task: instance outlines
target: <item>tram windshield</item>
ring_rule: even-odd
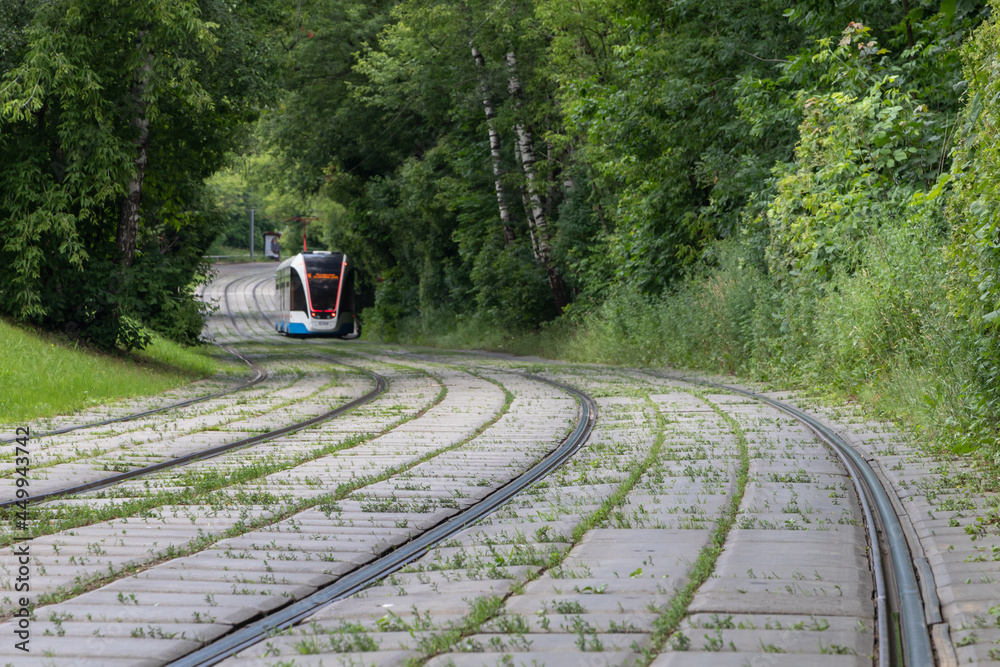
[[[339,253],[328,255],[303,255],[304,259],[311,300],[311,306],[313,310],[336,310],[338,290],[343,255]]]

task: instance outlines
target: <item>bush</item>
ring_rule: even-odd
[[[968,103],[963,111],[961,132],[956,147],[954,169],[941,183],[951,188],[948,211],[953,233],[950,250],[956,261],[953,280],[968,283],[967,289],[953,291],[952,299],[957,312],[969,321],[976,356],[975,373],[966,383],[965,391],[971,398],[969,408],[971,415],[965,437],[968,444],[986,443],[997,453],[997,442],[1000,437],[1000,296],[1000,153],[1000,134],[996,120],[1000,114],[1000,82],[996,75],[1000,59],[1000,28],[996,11],[998,2],[990,2],[994,10],[993,18],[981,26],[963,48],[965,79],[968,83]]]
[[[650,365],[665,363],[680,366],[708,367],[729,372],[748,371],[760,326],[758,311],[771,303],[772,287],[757,263],[748,258],[753,254],[734,240],[717,243],[712,250],[713,265],[705,265],[679,287],[664,297],[643,296],[634,286],[622,285],[611,291],[603,304],[586,316],[576,339],[569,344],[568,353],[576,359],[591,359],[617,363]]]

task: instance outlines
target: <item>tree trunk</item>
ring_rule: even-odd
[[[910,9],[908,0],[902,0],[902,9],[904,16],[908,48],[913,49],[915,46],[915,42],[913,33],[909,18]]]
[[[504,242],[507,247],[512,245],[515,237],[508,207],[506,202],[502,180],[502,171],[500,141],[499,136],[495,128],[495,112],[489,100],[484,79],[481,75],[480,80],[490,143],[492,165],[495,178],[495,187],[503,234]],[[483,57],[476,47],[472,47],[472,54],[476,64],[480,70],[485,69],[485,62]]]
[[[147,162],[147,153],[149,137],[149,121],[147,117],[147,104],[143,97],[150,76],[153,55],[150,51],[143,66],[135,75],[135,80],[131,90],[131,95],[136,113],[133,122],[138,129],[138,134],[135,140],[136,154],[134,161],[135,172],[127,187],[127,191],[121,205],[116,239],[122,258],[122,265],[127,268],[132,265],[137,245],[139,224],[141,216],[141,203],[144,174]],[[137,38],[137,49],[142,50],[145,31],[140,31]]]
[[[530,205],[529,224],[533,229],[533,235],[538,247],[538,254],[546,270],[558,312],[562,313],[568,303],[567,290],[553,259],[547,220],[541,197],[538,191],[534,166],[536,161],[532,134],[524,123],[518,122],[515,129],[518,136],[518,145],[522,167],[525,177]],[[506,57],[509,73],[509,90],[515,101],[515,107],[519,110],[521,106],[522,90],[516,71],[516,59],[513,52],[507,52]]]
[[[529,203],[529,199],[528,192],[525,186],[521,185],[519,189],[521,195],[522,203],[526,216],[533,255],[535,260],[541,262],[542,259],[535,233],[535,226],[532,214],[532,209]],[[515,143],[515,153],[518,164],[521,165],[523,171],[523,161],[519,143]]]

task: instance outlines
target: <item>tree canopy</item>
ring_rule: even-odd
[[[274,77],[278,59],[268,39],[278,15],[269,2],[249,3],[235,9],[222,2],[178,0],[167,2],[59,1],[19,3],[12,14],[3,13],[0,94],[0,259],[10,272],[0,292],[0,312],[83,336],[101,347],[134,347],[143,344],[142,323],[162,326],[181,338],[196,339],[202,326],[191,288],[215,222],[203,203],[203,180],[217,170],[277,86]]]
[[[294,251],[306,216],[310,246],[342,250],[357,260],[367,334],[387,339],[473,327],[517,335],[553,321],[573,323],[631,316],[621,304],[669,302],[706,280],[721,295],[731,272],[756,272],[762,290],[737,317],[738,340],[726,358],[769,359],[783,368],[804,359],[819,330],[814,316],[866,279],[887,238],[938,235],[943,301],[926,307],[963,323],[978,368],[962,380],[987,415],[1000,401],[988,388],[1000,374],[998,257],[994,83],[998,46],[991,4],[976,0],[836,0],[821,7],[811,2],[533,0],[303,0],[299,2],[0,0],[0,259],[9,270],[0,292],[0,313],[78,335],[105,347],[142,346],[144,326],[194,341],[201,325],[193,287],[207,269],[201,257],[214,239],[243,244],[247,208],[256,208],[262,228],[285,228],[284,248]],[[853,332],[851,358],[871,360],[898,345]],[[919,331],[922,321],[900,304],[901,331]]]

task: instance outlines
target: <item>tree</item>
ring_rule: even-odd
[[[268,2],[252,3],[236,13],[213,1],[112,2],[57,0],[34,5],[18,59],[4,74],[0,92],[0,182],[6,195],[0,203],[0,258],[13,269],[11,279],[0,294],[0,312],[80,334],[103,347],[142,345],[139,316],[155,321],[160,310],[182,300],[195,307],[188,286],[201,258],[178,249],[180,237],[204,247],[211,242],[210,216],[198,211],[202,179],[217,169],[243,124],[258,113],[247,98],[269,94],[263,81],[275,64],[269,50],[254,43],[252,31],[267,29]],[[142,299],[135,294],[136,277],[154,270],[162,268],[163,281],[144,274]],[[169,271],[158,257],[143,258],[144,247],[177,266]],[[226,37],[226,52],[219,49],[219,35]]]

